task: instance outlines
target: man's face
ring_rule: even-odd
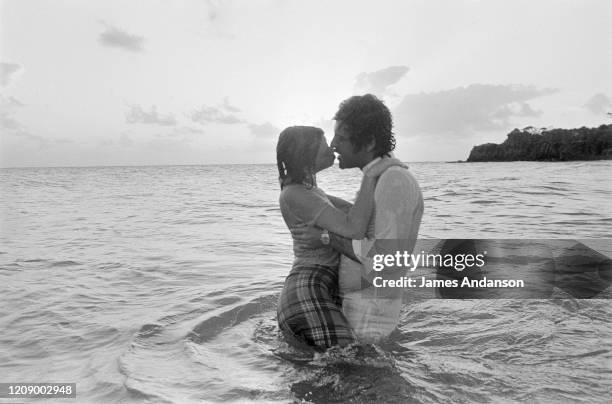
[[[335,136],[333,138],[330,146],[338,156],[339,166],[342,169],[358,167],[360,168],[364,165],[362,163],[363,157],[362,155],[364,151],[363,148],[360,152],[356,152],[350,138],[350,134],[346,126],[342,124],[342,121],[336,121],[334,129]]]

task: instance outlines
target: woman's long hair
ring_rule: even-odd
[[[279,174],[279,179],[281,190],[288,179],[293,183],[303,184],[309,187],[317,186],[314,168],[317,153],[321,144],[324,134],[323,130],[319,128],[310,126],[293,126],[285,129],[280,133],[277,145],[277,163]]]

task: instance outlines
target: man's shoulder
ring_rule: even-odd
[[[386,170],[379,178],[375,192],[375,201],[378,203],[391,204],[400,203],[416,203],[423,198],[421,189],[419,183],[410,171],[406,168],[393,166]]]
[[[397,181],[405,183],[409,183],[418,186],[418,182],[409,169],[399,166],[392,166],[386,170],[380,175],[378,183],[379,185],[388,186]]]

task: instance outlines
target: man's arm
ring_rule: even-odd
[[[330,233],[330,246],[335,250],[345,255],[351,259],[359,263],[360,262],[355,255],[353,249],[352,244],[352,240],[332,233]]]

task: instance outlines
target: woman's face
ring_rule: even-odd
[[[326,138],[323,135],[315,158],[315,172],[318,172],[332,166],[334,162],[335,156],[331,148],[328,146]]]

